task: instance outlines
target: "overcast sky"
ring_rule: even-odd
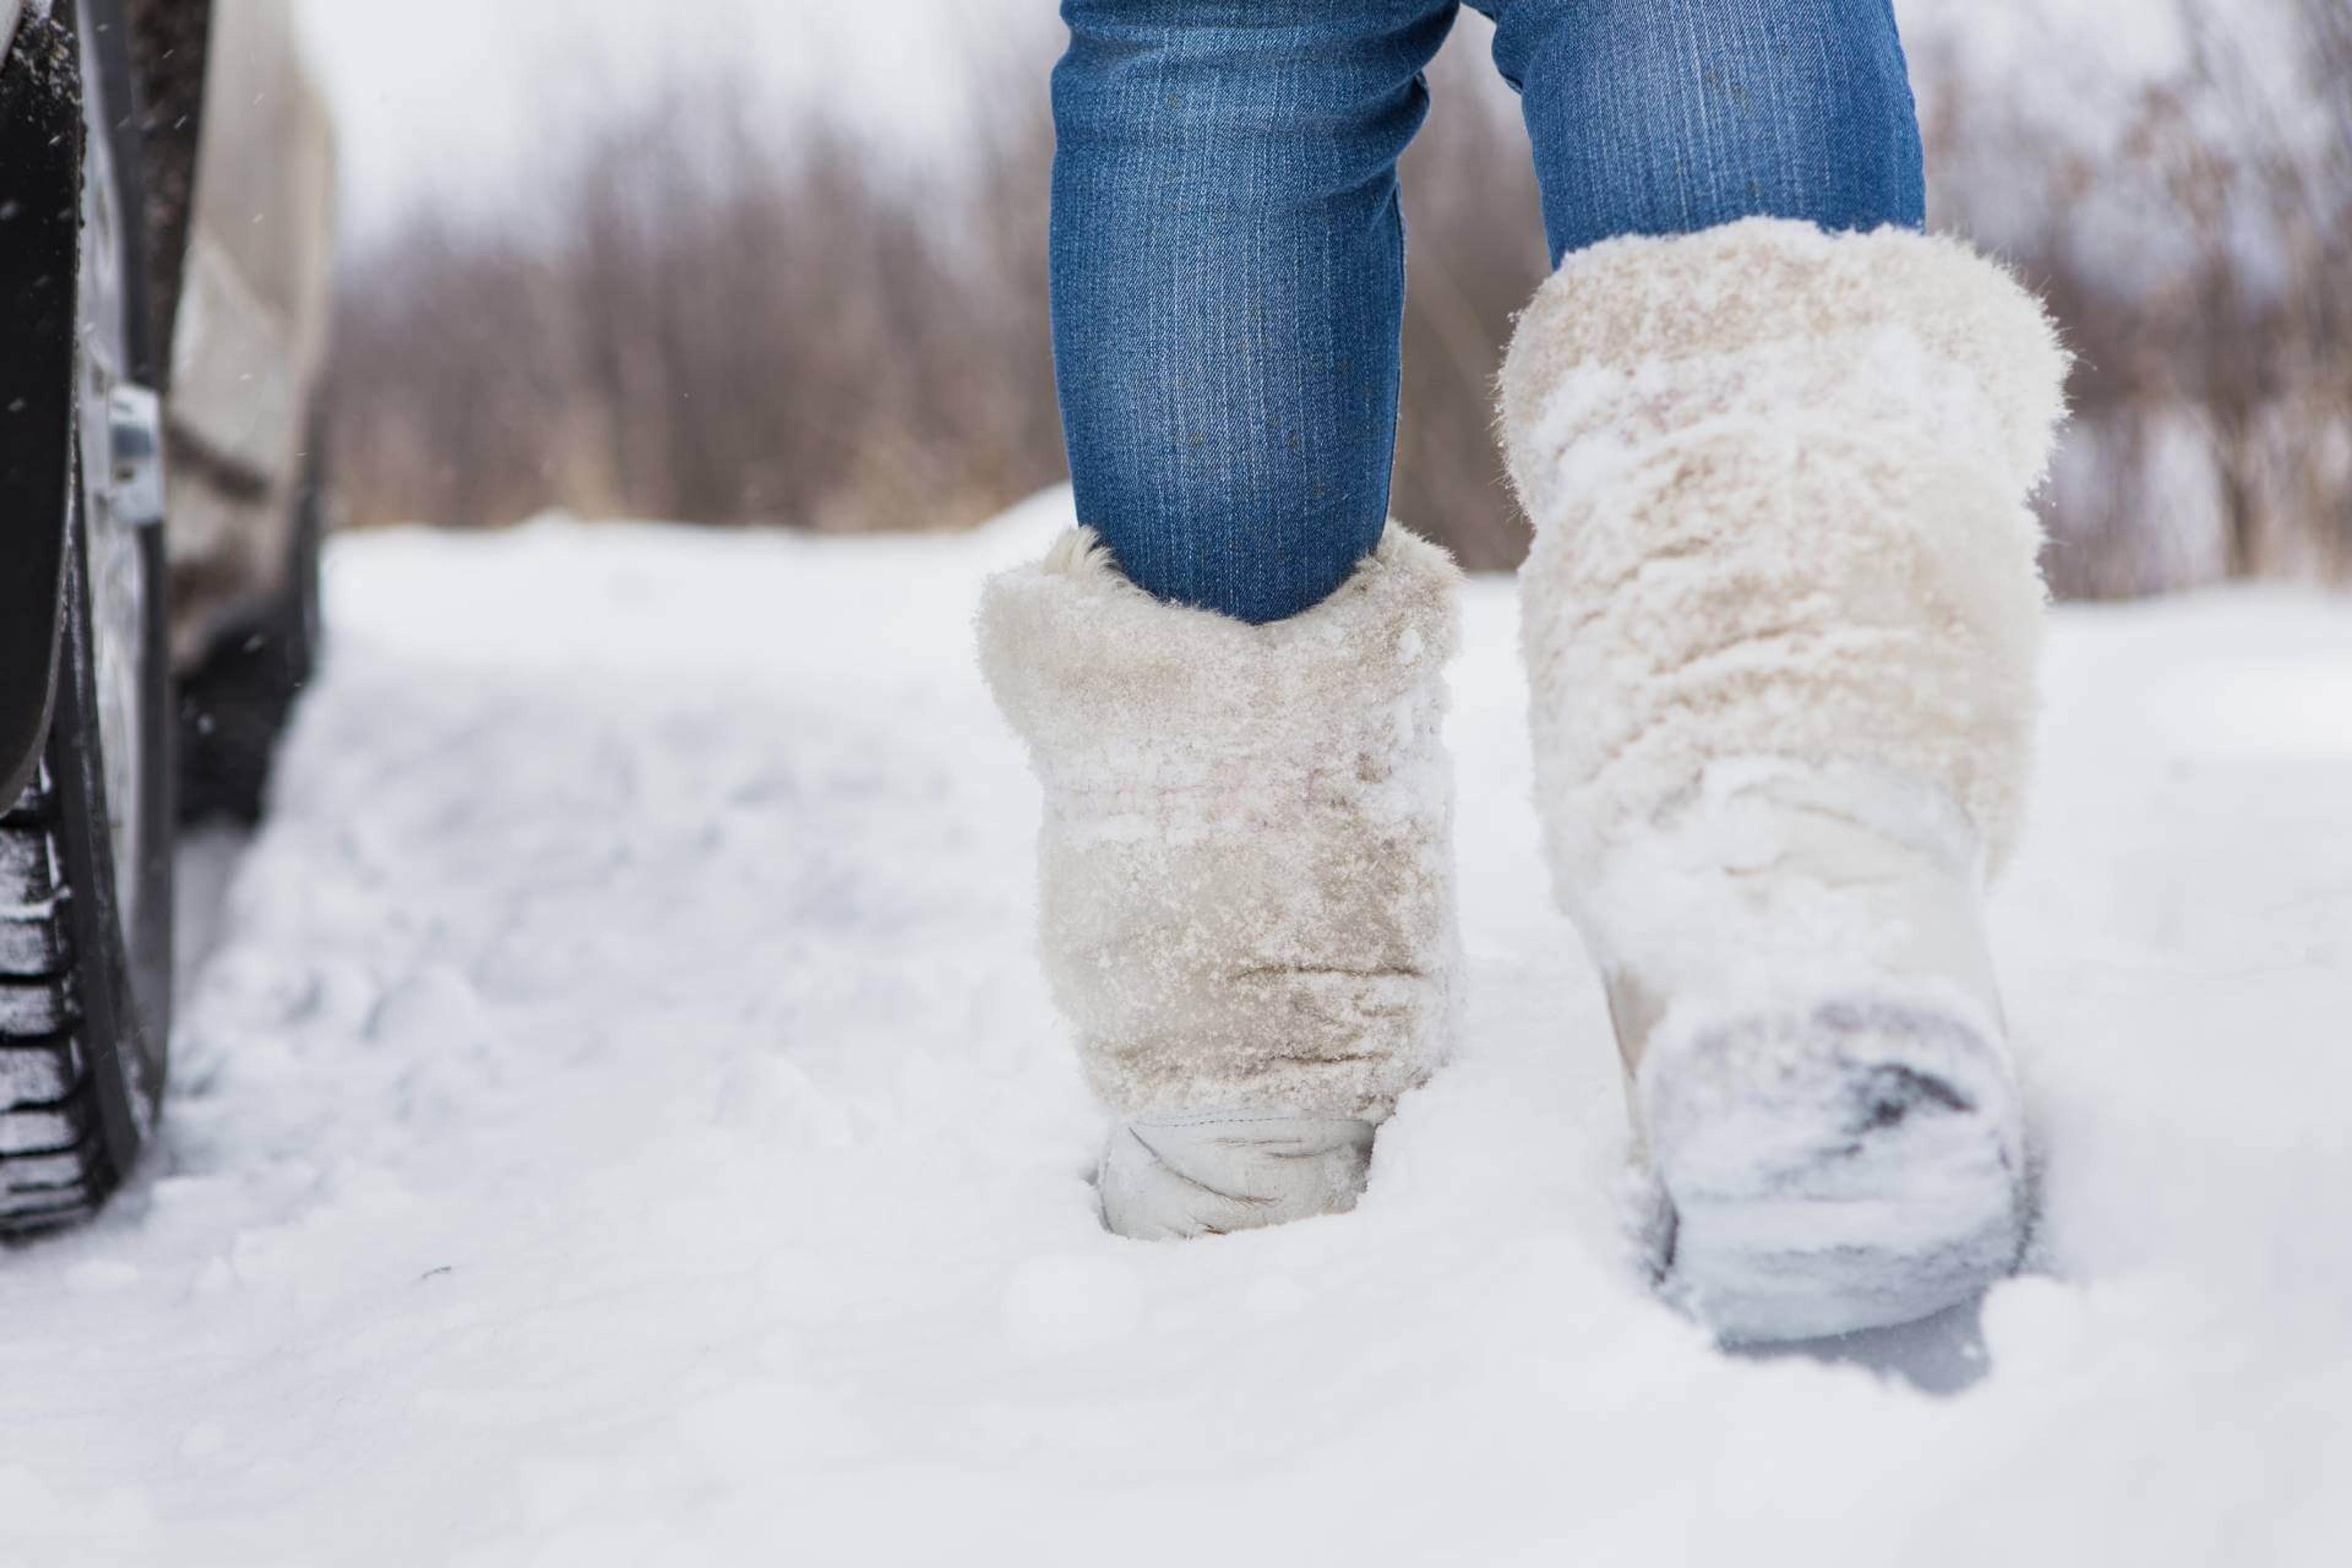
[[[539,127],[594,94],[641,89],[676,63],[730,56],[746,61],[782,93],[826,96],[852,121],[917,152],[951,142],[968,105],[969,58],[1010,24],[1051,26],[1051,0],[896,0],[876,5],[813,0],[300,0],[309,48],[337,110],[347,216],[362,233],[418,198],[492,199],[513,184]]]

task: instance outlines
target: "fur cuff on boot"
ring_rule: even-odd
[[[1126,1120],[1217,1110],[1377,1121],[1438,1061],[1448,1037],[1455,965],[1450,837],[1451,785],[1441,745],[1444,666],[1457,646],[1456,570],[1445,552],[1391,524],[1376,551],[1330,598],[1299,616],[1262,626],[1157,600],[1128,582],[1089,530],[1074,530],[1039,563],[992,578],[983,595],[980,632],[983,668],[1003,712],[1027,743],[1046,795],[1041,845],[1042,956],[1058,1002],[1074,1024],[1091,1087]]]
[[[1688,797],[1711,763],[1752,757],[1855,767],[1948,793],[1995,865],[2013,837],[2033,721],[2032,681],[2043,595],[2036,562],[2041,532],[2023,500],[2041,476],[2062,406],[2065,358],[2038,301],[2002,270],[1956,242],[1895,228],[1841,235],[1787,220],[1751,219],[1687,237],[1611,240],[1569,258],[1521,318],[1503,372],[1501,417],[1515,483],[1538,532],[1523,581],[1538,766],[1561,894],[1572,910],[1612,846],[1643,834]]]

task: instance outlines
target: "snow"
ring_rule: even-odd
[[[1477,583],[1455,684],[1470,1015],[1459,1059],[1384,1130],[1367,1200],[1354,1215],[1188,1245],[1122,1243],[1097,1229],[1083,1176],[1099,1134],[1029,952],[1034,786],[979,688],[968,620],[980,573],[1042,548],[1067,503],[1051,496],[971,537],[846,541],[544,522],[497,538],[395,531],[338,541],[331,559],[333,657],[290,739],[273,819],[242,853],[215,838],[189,850],[190,961],[166,1142],[141,1184],[97,1224],[0,1260],[0,1563],[267,1564],[1321,1561],[1634,1563],[2335,1563],[2352,1528],[2352,604],[2271,589],[2057,616],[2041,795],[2027,846],[1993,912],[2044,1171],[2038,1261],[1981,1310],[1840,1347],[1732,1357],[1644,1291],[1622,1237],[1622,1110],[1601,998],[1542,885],[1507,584]]]

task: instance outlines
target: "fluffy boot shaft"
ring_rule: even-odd
[[[1804,224],[1756,218],[1689,237],[1614,240],[1569,258],[1521,319],[1504,371],[1502,419],[1515,482],[1538,530],[1522,591],[1538,777],[1558,893],[1604,973],[1640,1132],[1666,1204],[1658,1258],[1674,1288],[1730,1338],[1789,1338],[1902,1321],[1960,1300],[2014,1263],[2024,1223],[2021,1123],[1979,912],[1984,882],[2011,845],[2028,771],[2040,617],[2039,527],[2027,506],[2062,411],[2065,359],[2038,302],[1998,268],[1956,243],[1895,229],[1835,236]]]
[[[1087,529],[1071,531],[1039,563],[992,578],[981,606],[982,665],[1004,714],[1027,744],[1046,799],[1039,846],[1042,958],[1057,1002],[1073,1024],[1088,1083],[1118,1121],[1100,1175],[1107,1220],[1124,1235],[1179,1237],[1349,1208],[1362,1185],[1373,1126],[1438,1063],[1449,1042],[1457,967],[1450,840],[1451,783],[1442,746],[1444,666],[1457,645],[1457,572],[1444,552],[1391,524],[1378,549],[1330,598],[1297,616],[1261,626],[1155,599],[1129,583]]]

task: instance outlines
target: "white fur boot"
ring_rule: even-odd
[[[1056,999],[1074,1025],[1089,1083],[1118,1119],[1097,1178],[1107,1223],[1120,1235],[1153,1238],[1216,1233],[1349,1209],[1363,1187],[1375,1125],[1436,1065],[1448,1042],[1456,965],[1450,837],[1451,782],[1443,750],[1444,668],[1457,645],[1456,570],[1444,552],[1391,524],[1377,550],[1330,598],[1296,617],[1263,626],[1159,601],[1129,583],[1088,530],[1074,530],[1039,563],[992,579],[980,614],[982,666],[1004,714],[1027,743],[1046,796],[1040,846],[1043,957]]]
[[[2027,1217],[2021,1117],[1979,915],[1983,886],[2010,847],[2028,769],[2042,589],[2031,493],[2062,413],[2065,359],[2036,299],[1958,243],[1897,229],[1832,236],[1810,225],[1756,218],[1689,237],[1614,240],[1570,257],[1521,318],[1504,371],[1502,420],[1515,481],[1538,531],[1522,584],[1538,776],[1558,892],[1604,972],[1639,1131],[1665,1205],[1657,1258],[1669,1287],[1728,1339],[1790,1339],[1906,1321],[1967,1298],[2014,1266]]]

